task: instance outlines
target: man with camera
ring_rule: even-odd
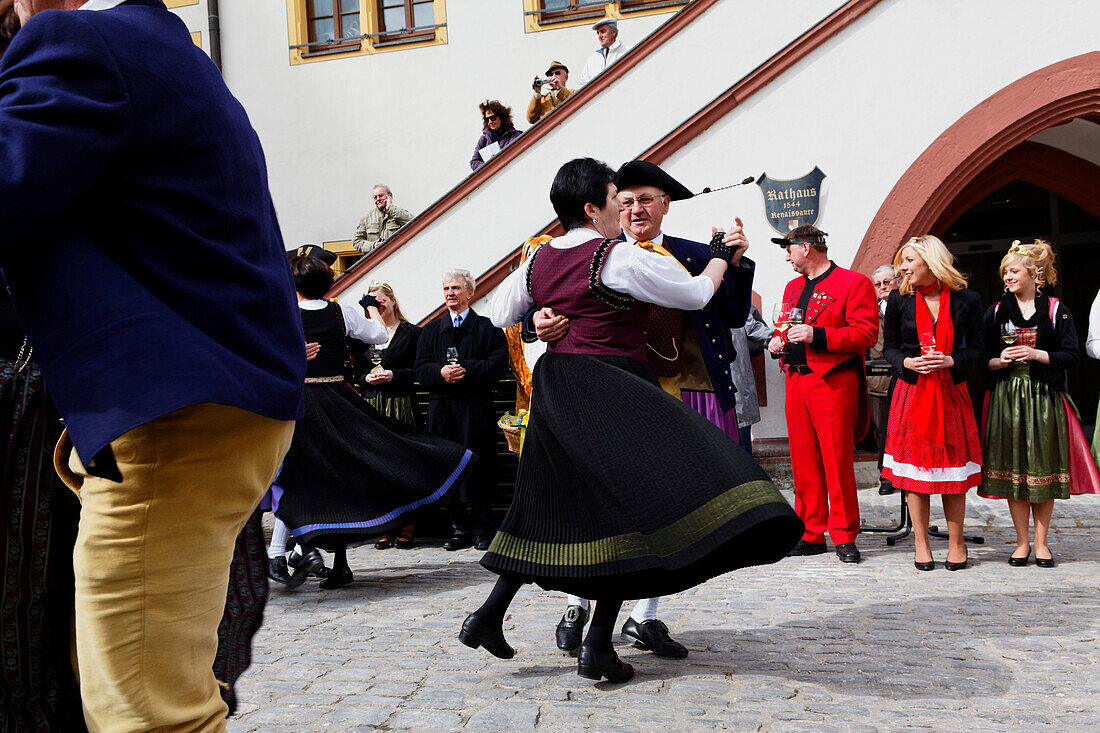
[[[565,65],[558,61],[552,61],[546,72],[546,79],[536,76],[533,81],[532,87],[534,94],[527,110],[527,121],[532,124],[537,122],[575,93],[566,87],[569,71]],[[547,84],[550,88],[549,93],[543,95],[542,90]]]

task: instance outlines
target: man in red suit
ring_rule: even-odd
[[[839,560],[858,564],[861,555],[854,542],[860,528],[853,459],[854,443],[865,435],[868,424],[867,402],[862,360],[865,352],[877,342],[878,318],[874,289],[868,277],[836,266],[827,256],[826,234],[811,225],[803,225],[772,241],[784,247],[793,269],[802,276],[788,282],[783,295],[783,309],[800,308],[804,319],[783,333],[778,330],[768,346],[771,353],[782,356],[781,367],[786,375],[785,407],[795,488],[795,510],[806,526],[806,533],[789,555],[814,555],[826,552],[825,531],[832,537]]]

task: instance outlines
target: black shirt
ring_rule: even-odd
[[[804,320],[807,313],[812,296],[817,284],[823,281],[836,269],[836,265],[830,261],[830,266],[824,273],[813,279],[803,277],[806,281],[800,297],[796,307],[802,311]],[[799,366],[806,365],[806,343],[787,343],[787,366]],[[823,344],[818,344],[818,335],[819,329],[815,327],[813,344],[814,348],[819,350]],[[823,338],[824,330],[820,329]]]

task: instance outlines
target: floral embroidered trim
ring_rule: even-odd
[[[606,304],[618,310],[628,310],[634,305],[635,300],[632,296],[612,290],[602,283],[601,274],[608,255],[612,247],[620,242],[610,239],[606,239],[597,246],[590,264],[589,281],[589,289],[593,295]]]
[[[1070,479],[1069,472],[1037,476],[1011,471],[1006,471],[986,468],[985,472],[986,478],[1007,481],[1016,486],[1025,485],[1029,487],[1045,487],[1057,484],[1069,485]]]
[[[532,287],[532,274],[535,267],[535,261],[538,254],[543,248],[540,246],[532,250],[527,259],[529,262],[526,274],[526,289],[529,296],[534,299]]]

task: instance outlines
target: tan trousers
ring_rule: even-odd
[[[74,450],[58,473],[81,495],[82,507],[74,560],[76,583],[76,639],[81,693],[87,722],[92,733],[148,731],[224,731],[227,706],[222,702],[212,668],[217,648],[217,630],[226,600],[229,570],[236,537],[275,476],[292,438],[294,423],[274,420],[235,408],[207,403],[181,409],[127,432],[111,444],[123,483],[88,476]]]

